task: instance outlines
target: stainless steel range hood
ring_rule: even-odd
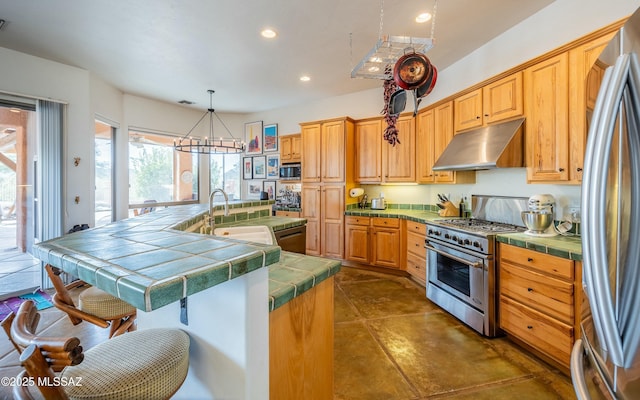
[[[524,118],[518,119],[485,127],[467,132],[456,134],[432,168],[434,171],[447,170],[476,170],[515,167],[523,167],[523,126]]]

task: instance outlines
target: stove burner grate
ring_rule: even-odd
[[[471,218],[472,219],[445,219],[433,221],[441,225],[456,227],[456,228],[469,231],[474,231],[499,233],[510,232],[524,231],[525,228],[515,225]]]

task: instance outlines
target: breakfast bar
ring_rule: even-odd
[[[167,208],[97,228],[77,232],[38,244],[33,253],[44,262],[50,264],[131,304],[138,308],[138,328],[175,327],[190,333],[191,342],[189,375],[175,398],[235,398],[258,399],[269,398],[269,313],[339,272],[340,262],[284,252],[276,244],[263,244],[238,240],[229,237],[199,234],[196,227],[209,212],[205,205],[196,204]],[[222,206],[216,206],[214,216],[219,225],[240,224],[266,225],[275,230],[306,223],[304,219],[269,217],[270,201],[238,202],[231,204],[233,217],[219,216]]]

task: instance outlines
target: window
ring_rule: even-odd
[[[227,194],[230,200],[237,200],[241,199],[241,183],[240,154],[210,154],[210,186],[211,190],[218,188],[222,188]]]
[[[192,203],[198,202],[198,155],[173,150],[173,142],[175,137],[162,134],[139,131],[129,131],[129,208],[149,210],[149,203],[160,203],[160,205],[168,205]]]
[[[114,221],[113,204],[114,195],[113,152],[113,140],[115,136],[115,128],[103,122],[95,120],[95,137],[94,141],[95,161],[95,226],[98,227]]]

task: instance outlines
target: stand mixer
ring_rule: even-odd
[[[529,211],[522,211],[522,218],[528,230],[524,233],[532,236],[543,237],[549,237],[557,235],[554,225],[554,216],[555,198],[549,194],[540,194],[529,197],[528,204]]]

